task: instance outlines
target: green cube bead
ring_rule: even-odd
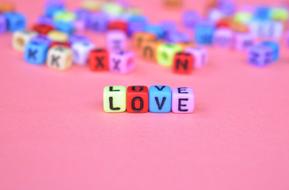
[[[172,66],[174,57],[176,53],[182,51],[182,46],[177,44],[160,44],[157,50],[157,60],[158,64],[162,65],[163,66],[168,67]]]
[[[284,8],[273,8],[271,12],[271,17],[273,20],[282,21],[287,21],[289,16],[288,10],[287,10]]]
[[[103,4],[101,9],[103,9],[101,10],[113,17],[117,17],[121,15],[122,14],[124,10],[123,7],[116,3],[112,3],[114,2],[111,3],[107,3]]]
[[[238,12],[240,13],[236,13],[234,16],[234,21],[245,24],[250,22],[251,21],[253,16],[252,17],[252,13],[246,12]]]
[[[125,112],[126,110],[126,87],[124,86],[107,86],[104,88],[103,97],[103,108],[105,112],[115,113],[120,112]]]
[[[77,16],[73,13],[68,11],[60,11],[56,13],[54,17],[55,22],[56,21],[71,22],[75,21],[76,17]]]

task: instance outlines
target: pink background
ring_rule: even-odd
[[[68,72],[55,72],[47,68],[24,63],[21,53],[11,50],[11,34],[0,35],[0,190],[80,190],[110,190],[114,189],[121,190],[183,190],[187,189],[206,190],[289,190],[289,71],[289,57],[288,48],[283,48],[281,59],[278,63],[264,68],[256,68],[246,64],[245,54],[217,48],[209,50],[210,58],[209,64],[204,69],[196,71],[190,76],[180,76],[172,74],[169,70],[155,64],[137,60],[137,71],[127,76],[107,73],[92,73],[87,68],[75,67]],[[102,89],[105,85],[118,84],[126,85],[139,84],[151,85],[160,83],[175,86],[189,86],[194,88],[197,101],[196,113],[187,115],[165,114],[107,114],[102,111]],[[155,21],[166,18],[179,21],[180,15],[179,11],[161,9],[161,3],[153,0],[133,2]],[[43,9],[42,1],[34,1],[14,0],[19,8],[33,22]],[[104,42],[99,34],[90,34],[100,47]],[[186,1],[187,7],[196,7],[200,10],[201,4],[196,1]],[[75,8],[78,2],[71,1],[70,5]]]

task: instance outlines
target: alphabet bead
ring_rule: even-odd
[[[182,51],[182,47],[179,45],[175,44],[160,44],[157,51],[157,60],[158,64],[162,65],[163,66],[168,67],[172,66],[174,57],[176,53]]]
[[[121,31],[114,30],[116,31],[109,31],[107,35],[107,42],[109,51],[113,52],[117,52],[124,51],[127,49],[127,37],[125,32]]]
[[[47,39],[39,37],[37,38],[31,39],[31,40],[26,46],[24,52],[24,58],[28,63],[35,64],[44,64],[46,60],[47,54],[48,48],[49,50],[50,43]]]
[[[89,66],[92,71],[108,71],[109,69],[109,54],[107,50],[105,49],[95,49],[91,51],[89,55],[88,62]]]
[[[195,99],[193,91],[191,88],[184,87],[180,87],[178,88],[174,88],[172,94],[172,111],[175,113],[191,113],[194,111],[195,105]]]
[[[81,65],[83,65],[87,64],[88,60],[88,56],[92,49],[93,50],[95,47],[95,45],[90,42],[82,41],[78,41],[72,44],[73,58],[74,63]]]
[[[142,45],[142,47],[140,53],[143,59],[150,61],[157,61],[157,51],[160,44],[160,42],[156,41],[144,41]]]
[[[25,29],[26,25],[26,21],[25,17],[21,14],[16,12],[6,12],[8,13],[4,13],[4,15],[6,19],[7,23],[7,27],[10,32],[13,32]]]
[[[280,51],[279,44],[275,42],[271,41],[264,41],[266,42],[262,42],[261,44],[266,47],[268,47],[272,50],[273,56],[272,54],[272,59],[273,61],[277,61],[279,58]]]
[[[107,86],[104,88],[103,99],[103,108],[105,112],[112,112],[110,113],[117,112],[125,112],[126,110],[126,87],[122,86]]]
[[[148,88],[145,86],[129,86],[127,90],[127,112],[132,113],[144,113],[148,112],[149,101],[148,96]]]
[[[230,29],[224,28],[220,28],[216,30],[214,34],[214,38],[213,40],[214,44],[219,46],[226,47],[231,47],[232,45],[234,35],[232,31]]]
[[[235,49],[240,50],[246,50],[252,46],[253,44],[254,46],[254,38],[252,34],[250,33],[238,33],[235,35],[234,44]]]
[[[156,40],[156,36],[152,34],[144,32],[136,32],[133,36],[133,47],[136,49],[140,49],[145,41],[152,41]]]
[[[179,52],[181,53],[177,53],[174,58],[173,71],[174,73],[181,74],[191,74],[193,70],[194,62],[194,56],[193,58],[192,54],[184,52]]]
[[[124,74],[127,73],[131,72],[135,67],[134,57],[134,53],[130,52],[126,52],[122,51],[124,52],[115,53],[111,53],[110,56],[110,71]]]
[[[257,66],[264,66],[268,64],[272,63],[273,59],[273,50],[270,48],[263,45],[257,44],[259,45],[252,46],[249,51],[249,63],[250,63]]]
[[[207,45],[212,44],[213,40],[213,37],[215,29],[213,25],[208,23],[198,23],[195,28],[195,39],[196,43],[201,44]]]
[[[50,68],[62,71],[65,70],[69,69],[72,65],[73,57],[71,49],[61,46],[56,46],[49,49],[47,59],[47,66]]]
[[[18,51],[24,51],[24,49],[27,43],[35,36],[36,36],[36,33],[35,32],[25,31],[18,31],[13,34],[12,43],[14,49]]]
[[[204,48],[198,47],[196,48],[188,48],[184,50],[184,52],[189,53],[193,56],[194,60],[194,68],[198,68],[198,69],[203,67],[207,62],[208,57],[207,52]]]
[[[166,113],[171,112],[172,102],[172,95],[171,88],[167,86],[155,85],[157,86],[151,86],[149,89],[149,110],[150,112],[159,113]]]
[[[103,13],[93,13],[95,14],[91,14],[88,18],[87,23],[88,30],[89,29],[93,31],[100,32],[105,32],[107,29],[108,19],[107,15],[106,15]]]

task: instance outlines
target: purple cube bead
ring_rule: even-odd
[[[184,11],[183,18],[183,22],[184,26],[188,28],[192,28],[194,27],[196,23],[200,21],[200,17],[196,12],[192,11],[186,11],[185,13]]]
[[[191,113],[194,111],[195,105],[195,99],[193,91],[191,88],[183,87],[179,87],[181,88],[174,88],[172,92],[172,112],[177,113]]]
[[[95,14],[91,14],[88,19],[87,28],[93,31],[101,32],[105,32],[107,30],[108,20],[108,16],[106,14],[102,13],[93,13]]]
[[[0,15],[0,33],[6,32],[7,31],[7,27],[6,18],[2,15]]]
[[[265,46],[263,45],[258,44],[250,48],[249,53],[249,63],[256,66],[264,66],[273,62],[273,58],[274,54],[273,49]]]
[[[110,60],[110,71],[118,73],[125,74],[130,72],[135,69],[134,53],[132,52],[120,52],[116,53],[111,53]]]

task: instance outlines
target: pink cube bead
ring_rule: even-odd
[[[174,88],[172,92],[172,112],[177,113],[191,113],[194,111],[195,105],[195,97],[192,89],[190,88],[184,87],[180,87],[178,88]]]
[[[110,71],[119,73],[124,74],[131,72],[135,67],[136,66],[134,60],[134,53],[130,52],[126,52],[122,51],[124,52],[115,52],[110,54]]]
[[[220,28],[215,31],[213,41],[215,45],[225,47],[232,47],[234,34],[232,30],[225,28]]]
[[[127,50],[127,37],[125,32],[117,30],[112,30],[114,31],[109,31],[107,35],[107,42],[108,50],[112,52],[118,52]]]
[[[247,50],[253,45],[254,45],[255,42],[254,37],[251,33],[238,33],[235,35],[234,44],[234,48],[237,50]]]
[[[206,49],[200,47],[198,48],[188,48],[184,50],[185,52],[190,54],[194,57],[195,63],[194,62],[194,67],[200,69],[198,68],[202,68],[207,62],[208,58],[208,54],[206,50]]]

